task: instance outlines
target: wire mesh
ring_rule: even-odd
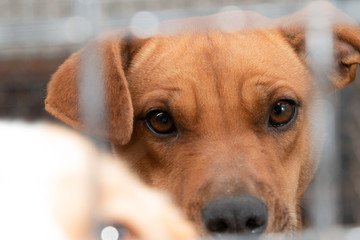
[[[291,1],[215,1],[210,0],[194,1],[159,0],[155,1],[137,0],[124,0],[120,1],[108,0],[47,1],[35,0],[2,1],[0,5],[0,114],[1,118],[52,119],[42,110],[47,81],[60,63],[71,53],[83,46],[87,41],[105,30],[124,27],[129,25],[144,29],[151,29],[163,20],[211,14],[232,9],[252,10],[269,17],[279,17],[293,12],[305,6],[305,2]],[[304,201],[304,213],[307,230],[301,236],[305,239],[344,239],[351,240],[360,239],[359,225],[360,221],[360,204],[359,171],[360,167],[359,138],[359,120],[358,101],[360,81],[356,80],[352,85],[328,100],[322,100],[326,110],[323,118],[327,119],[327,139],[320,162],[318,173]],[[307,27],[307,54],[313,57],[312,68],[315,78],[321,82],[328,83],[328,74],[334,56],[332,35],[327,17],[319,9],[311,18]],[[94,68],[98,63],[96,59],[85,56],[82,66],[81,76],[86,84],[80,87],[82,99],[81,110],[93,120],[84,124],[90,129],[104,123],[104,99],[102,82],[100,68]],[[356,20],[360,21],[360,4],[356,1],[334,1],[337,7]],[[96,176],[96,166],[89,172],[90,176]]]

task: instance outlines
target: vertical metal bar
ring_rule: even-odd
[[[81,69],[79,79],[79,98],[81,113],[83,115],[85,130],[87,132],[94,132],[91,130],[98,128],[105,129],[105,111],[104,84],[103,73],[100,71],[103,69],[101,59],[101,49],[88,49],[88,51],[84,51],[81,61]],[[99,221],[99,209],[98,209],[100,197],[99,181],[98,179],[99,159],[100,151],[99,154],[95,154],[89,161],[88,176],[89,186],[91,190],[90,196],[91,206],[90,213],[92,234],[95,239],[99,238],[97,228]],[[78,0],[76,6],[77,13],[91,24],[92,28],[92,33],[89,37],[93,38],[100,32],[100,2],[97,0]],[[103,143],[93,137],[93,142],[97,145],[98,149],[103,149]]]
[[[314,181],[314,200],[313,198],[310,220],[312,225],[316,230],[326,229],[338,223],[338,182],[339,170],[338,157],[336,137],[335,109],[332,102],[324,100],[324,106],[325,110],[323,118],[326,124],[325,133],[325,143],[316,178]],[[327,12],[323,9],[317,9],[310,13],[308,21],[306,38],[307,52],[311,62],[311,69],[313,76],[317,83],[322,93],[328,93],[331,88],[330,86],[331,82],[329,78],[329,74],[334,66],[334,51],[333,34],[330,20]],[[316,145],[320,146],[323,144],[315,142]]]

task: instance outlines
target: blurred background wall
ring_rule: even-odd
[[[244,9],[255,10],[262,14],[273,17],[292,12],[305,5],[305,1],[285,0],[279,1],[269,0],[162,0],[40,0],[0,0],[0,118],[19,118],[29,120],[55,120],[43,110],[43,104],[46,93],[46,84],[59,65],[72,53],[85,44],[87,40],[102,31],[113,28],[120,28],[130,24],[133,17],[138,11],[150,11],[161,20],[163,19],[215,13],[228,6],[234,6]],[[360,224],[360,92],[360,78],[355,83],[336,94],[336,100],[339,107],[338,112],[338,126],[337,133],[340,151],[341,175],[338,180],[341,185],[340,193],[341,199],[338,205],[340,222],[351,225]],[[335,1],[335,3],[354,18],[358,17],[360,9],[353,7],[354,1]],[[311,204],[311,193],[305,197],[304,207]],[[304,215],[309,216],[305,210]]]

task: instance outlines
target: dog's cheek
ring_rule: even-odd
[[[123,159],[127,162],[131,169],[135,171],[144,181],[150,185],[154,185],[154,179],[163,169],[168,167],[169,161],[169,143],[167,143],[166,139],[156,139],[153,133],[146,129],[145,125],[141,120],[134,124],[134,129],[132,137],[129,143],[125,145],[118,144],[116,143],[112,143],[112,149],[116,156]]]
[[[295,211],[298,193],[298,181],[300,176],[303,163],[303,159],[305,156],[302,151],[306,147],[301,145],[307,142],[303,141],[303,137],[301,133],[298,133],[296,142],[294,139],[288,140],[290,147],[283,149],[283,146],[274,142],[271,136],[267,138],[267,141],[262,141],[263,148],[259,151],[264,153],[261,155],[254,156],[254,165],[255,167],[254,174],[256,182],[262,182],[267,183],[272,190],[275,199],[280,199],[290,211]],[[261,190],[258,194],[261,196],[263,194]],[[292,144],[298,144],[299,148],[296,147]],[[267,200],[267,195],[263,197]]]

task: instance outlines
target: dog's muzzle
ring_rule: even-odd
[[[238,197],[220,198],[213,201],[206,205],[202,212],[202,218],[204,226],[209,233],[214,235],[223,234],[258,234],[264,231],[266,227],[268,219],[268,213],[267,206],[261,201],[259,199],[252,196],[242,196]]]

